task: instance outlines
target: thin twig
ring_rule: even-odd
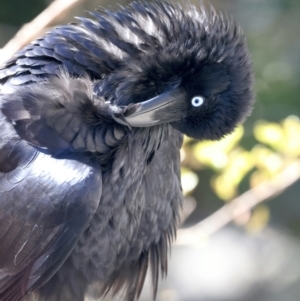
[[[45,28],[58,19],[65,13],[73,7],[81,2],[86,0],[55,0],[41,13],[29,23],[25,24],[16,34],[0,51],[0,65],[13,56],[17,51],[23,47],[28,44],[40,34],[42,33]]]
[[[263,183],[249,190],[221,208],[207,218],[193,226],[189,228],[179,230],[178,232],[176,244],[197,244],[202,239],[214,233],[232,221],[239,216],[246,213],[258,204],[282,192],[287,188],[300,179],[300,160],[296,160],[271,180]]]

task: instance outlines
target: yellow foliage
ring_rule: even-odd
[[[255,207],[249,221],[246,226],[246,229],[250,232],[258,232],[264,228],[268,223],[270,219],[270,212],[267,206],[263,205],[258,205],[260,206]]]
[[[237,188],[240,183],[248,172],[252,169],[254,165],[253,160],[249,152],[241,149],[236,149],[229,154],[229,158],[227,166],[223,169],[222,173],[213,180],[212,185],[216,193],[221,199],[225,200],[229,200],[236,196],[237,192]]]
[[[300,156],[300,121],[298,117],[294,116],[289,116],[280,123],[260,121],[256,124],[253,130],[254,136],[260,143],[255,145],[250,151],[243,149],[239,145],[244,133],[243,127],[239,126],[232,134],[217,142],[208,141],[196,142],[189,138],[185,138],[184,143],[184,149],[182,152],[182,159],[191,159],[186,161],[187,165],[196,170],[205,166],[215,171],[215,175],[211,178],[211,185],[214,191],[219,198],[225,201],[229,201],[238,195],[238,189],[245,176],[253,170],[249,181],[249,186],[254,187],[271,178],[276,175],[292,161]],[[187,168],[185,168],[182,173],[183,189],[185,194],[190,192],[195,188],[198,183],[198,176]]]
[[[251,175],[250,180],[250,186],[253,187],[257,186],[262,183],[270,179],[270,176],[268,172],[264,170],[257,170]]]
[[[269,123],[264,121],[260,121],[255,125],[254,130],[254,135],[257,140],[261,142],[269,145],[276,149],[282,149],[283,146],[285,141],[284,136],[284,132],[282,128],[279,124],[275,123]]]
[[[282,126],[285,134],[285,143],[284,147],[282,151],[285,153],[289,154],[296,157],[300,156],[300,121],[298,117],[294,116],[289,116],[282,122]]]
[[[269,123],[265,121],[261,121],[255,126],[254,131],[254,135],[257,140],[265,144],[269,145],[276,150],[282,153],[297,157],[300,156],[300,121],[298,117],[294,116],[288,116],[281,124],[275,123]]]
[[[196,143],[193,148],[193,153],[196,159],[203,164],[214,169],[219,170],[223,168],[227,165],[228,161],[228,154],[238,143],[242,137],[244,132],[243,128],[244,127],[240,126],[230,135],[224,138],[220,141],[205,141]]]
[[[224,174],[221,175],[216,177],[212,180],[212,187],[214,188],[215,192],[218,196],[220,198],[226,201],[231,199],[235,196],[237,191],[236,186],[237,185],[234,185],[230,178],[229,178]]]
[[[280,157],[280,154],[274,152],[268,148],[262,145],[257,145],[252,149],[251,153],[254,160],[255,158],[255,163],[258,169],[264,170],[271,176],[272,176],[278,173],[282,169],[283,165],[283,159],[281,155]]]
[[[181,170],[181,180],[183,192],[184,196],[185,195],[193,190],[197,185],[199,180],[197,175],[191,171],[186,168],[182,167]]]

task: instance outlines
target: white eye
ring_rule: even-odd
[[[204,101],[204,98],[200,96],[196,96],[192,98],[191,103],[194,107],[198,107],[202,105]]]

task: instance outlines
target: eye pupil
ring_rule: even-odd
[[[204,101],[203,97],[199,96],[194,96],[196,97],[193,97],[191,102],[194,107],[198,107],[202,105]]]

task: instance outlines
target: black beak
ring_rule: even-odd
[[[139,103],[139,107],[136,112],[124,118],[133,127],[146,127],[155,125],[163,123],[167,123],[179,120],[184,117],[187,109],[186,94],[179,87],[170,91],[161,94],[153,98],[143,102]]]

